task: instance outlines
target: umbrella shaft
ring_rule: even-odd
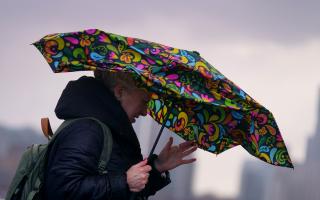
[[[173,108],[173,103],[170,104],[172,105],[170,105],[166,116],[160,130],[156,139],[150,152],[148,157],[149,157],[153,154],[156,147],[162,134],[164,128],[168,118]]]
[[[171,112],[173,108],[173,103],[170,104],[172,105],[170,105],[166,116],[160,130],[156,139],[154,143],[150,153],[148,157],[150,157],[153,153],[155,149],[162,134],[164,127]],[[137,193],[132,193],[130,197],[130,200],[134,200],[136,197]],[[145,199],[147,199],[146,196]]]

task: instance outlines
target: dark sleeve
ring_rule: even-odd
[[[44,191],[45,199],[52,200],[61,199],[74,199],[79,200],[86,199],[126,199],[129,191],[126,180],[126,174],[119,174],[110,172],[104,175],[98,175],[98,164],[103,145],[103,133],[99,124],[91,120],[83,119],[72,124],[59,133],[51,148],[45,177],[45,189]]]
[[[149,158],[149,164],[151,165],[152,169],[150,172],[150,174],[148,182],[143,192],[144,194],[144,196],[149,196],[153,195],[164,187],[168,185],[171,181],[170,176],[168,171],[161,173],[156,169],[154,164],[155,158],[156,160],[158,156],[154,154]]]

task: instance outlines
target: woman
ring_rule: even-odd
[[[100,127],[96,122],[86,119],[75,122],[61,131],[49,151],[48,161],[45,175],[44,194],[44,199],[105,199],[120,200],[129,199],[131,192],[138,192],[137,199],[153,195],[171,182],[167,171],[184,164],[192,163],[196,159],[183,159],[197,149],[192,142],[185,142],[177,146],[172,146],[173,138],[169,140],[159,155],[153,155],[149,164],[142,158],[140,145],[131,123],[134,123],[136,118],[147,115],[147,106],[150,96],[145,90],[137,88],[133,79],[128,74],[120,72],[115,73],[96,71],[94,77],[82,77],[78,80],[69,82],[62,94],[55,109],[57,117],[65,120],[74,118],[93,117],[106,124],[112,132],[113,142],[111,157],[107,165],[108,174],[98,175],[97,165],[102,148],[103,133]]]

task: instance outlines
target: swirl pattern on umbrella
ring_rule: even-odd
[[[85,31],[53,34],[46,36],[34,44],[44,56],[54,72],[65,72],[89,70],[104,70],[130,72],[140,87],[146,88],[153,93],[148,110],[150,116],[159,123],[166,123],[165,126],[186,140],[196,140],[200,148],[216,154],[238,145],[242,145],[249,153],[271,164],[288,167],[293,166],[278,127],[271,112],[258,103],[239,87],[228,79],[209,63],[202,58],[197,52],[184,50],[140,39],[122,36],[95,29],[90,29]],[[163,122],[170,103],[175,104],[167,122]]]

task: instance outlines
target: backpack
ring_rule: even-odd
[[[100,175],[107,173],[106,168],[107,162],[109,161],[112,149],[113,142],[111,132],[109,128],[103,123],[97,119],[92,117],[86,117],[82,118],[78,118],[64,121],[59,127],[53,135],[48,118],[41,119],[42,129],[45,135],[50,141],[46,144],[34,144],[27,149],[24,153],[21,158],[17,169],[14,177],[9,187],[5,200],[36,200],[41,199],[40,193],[43,185],[44,179],[45,168],[48,154],[48,147],[54,142],[56,137],[64,128],[77,121],[83,119],[90,119],[96,122],[100,125],[103,130],[104,136],[104,140],[103,149],[101,153],[100,158],[98,165],[98,171]]]

